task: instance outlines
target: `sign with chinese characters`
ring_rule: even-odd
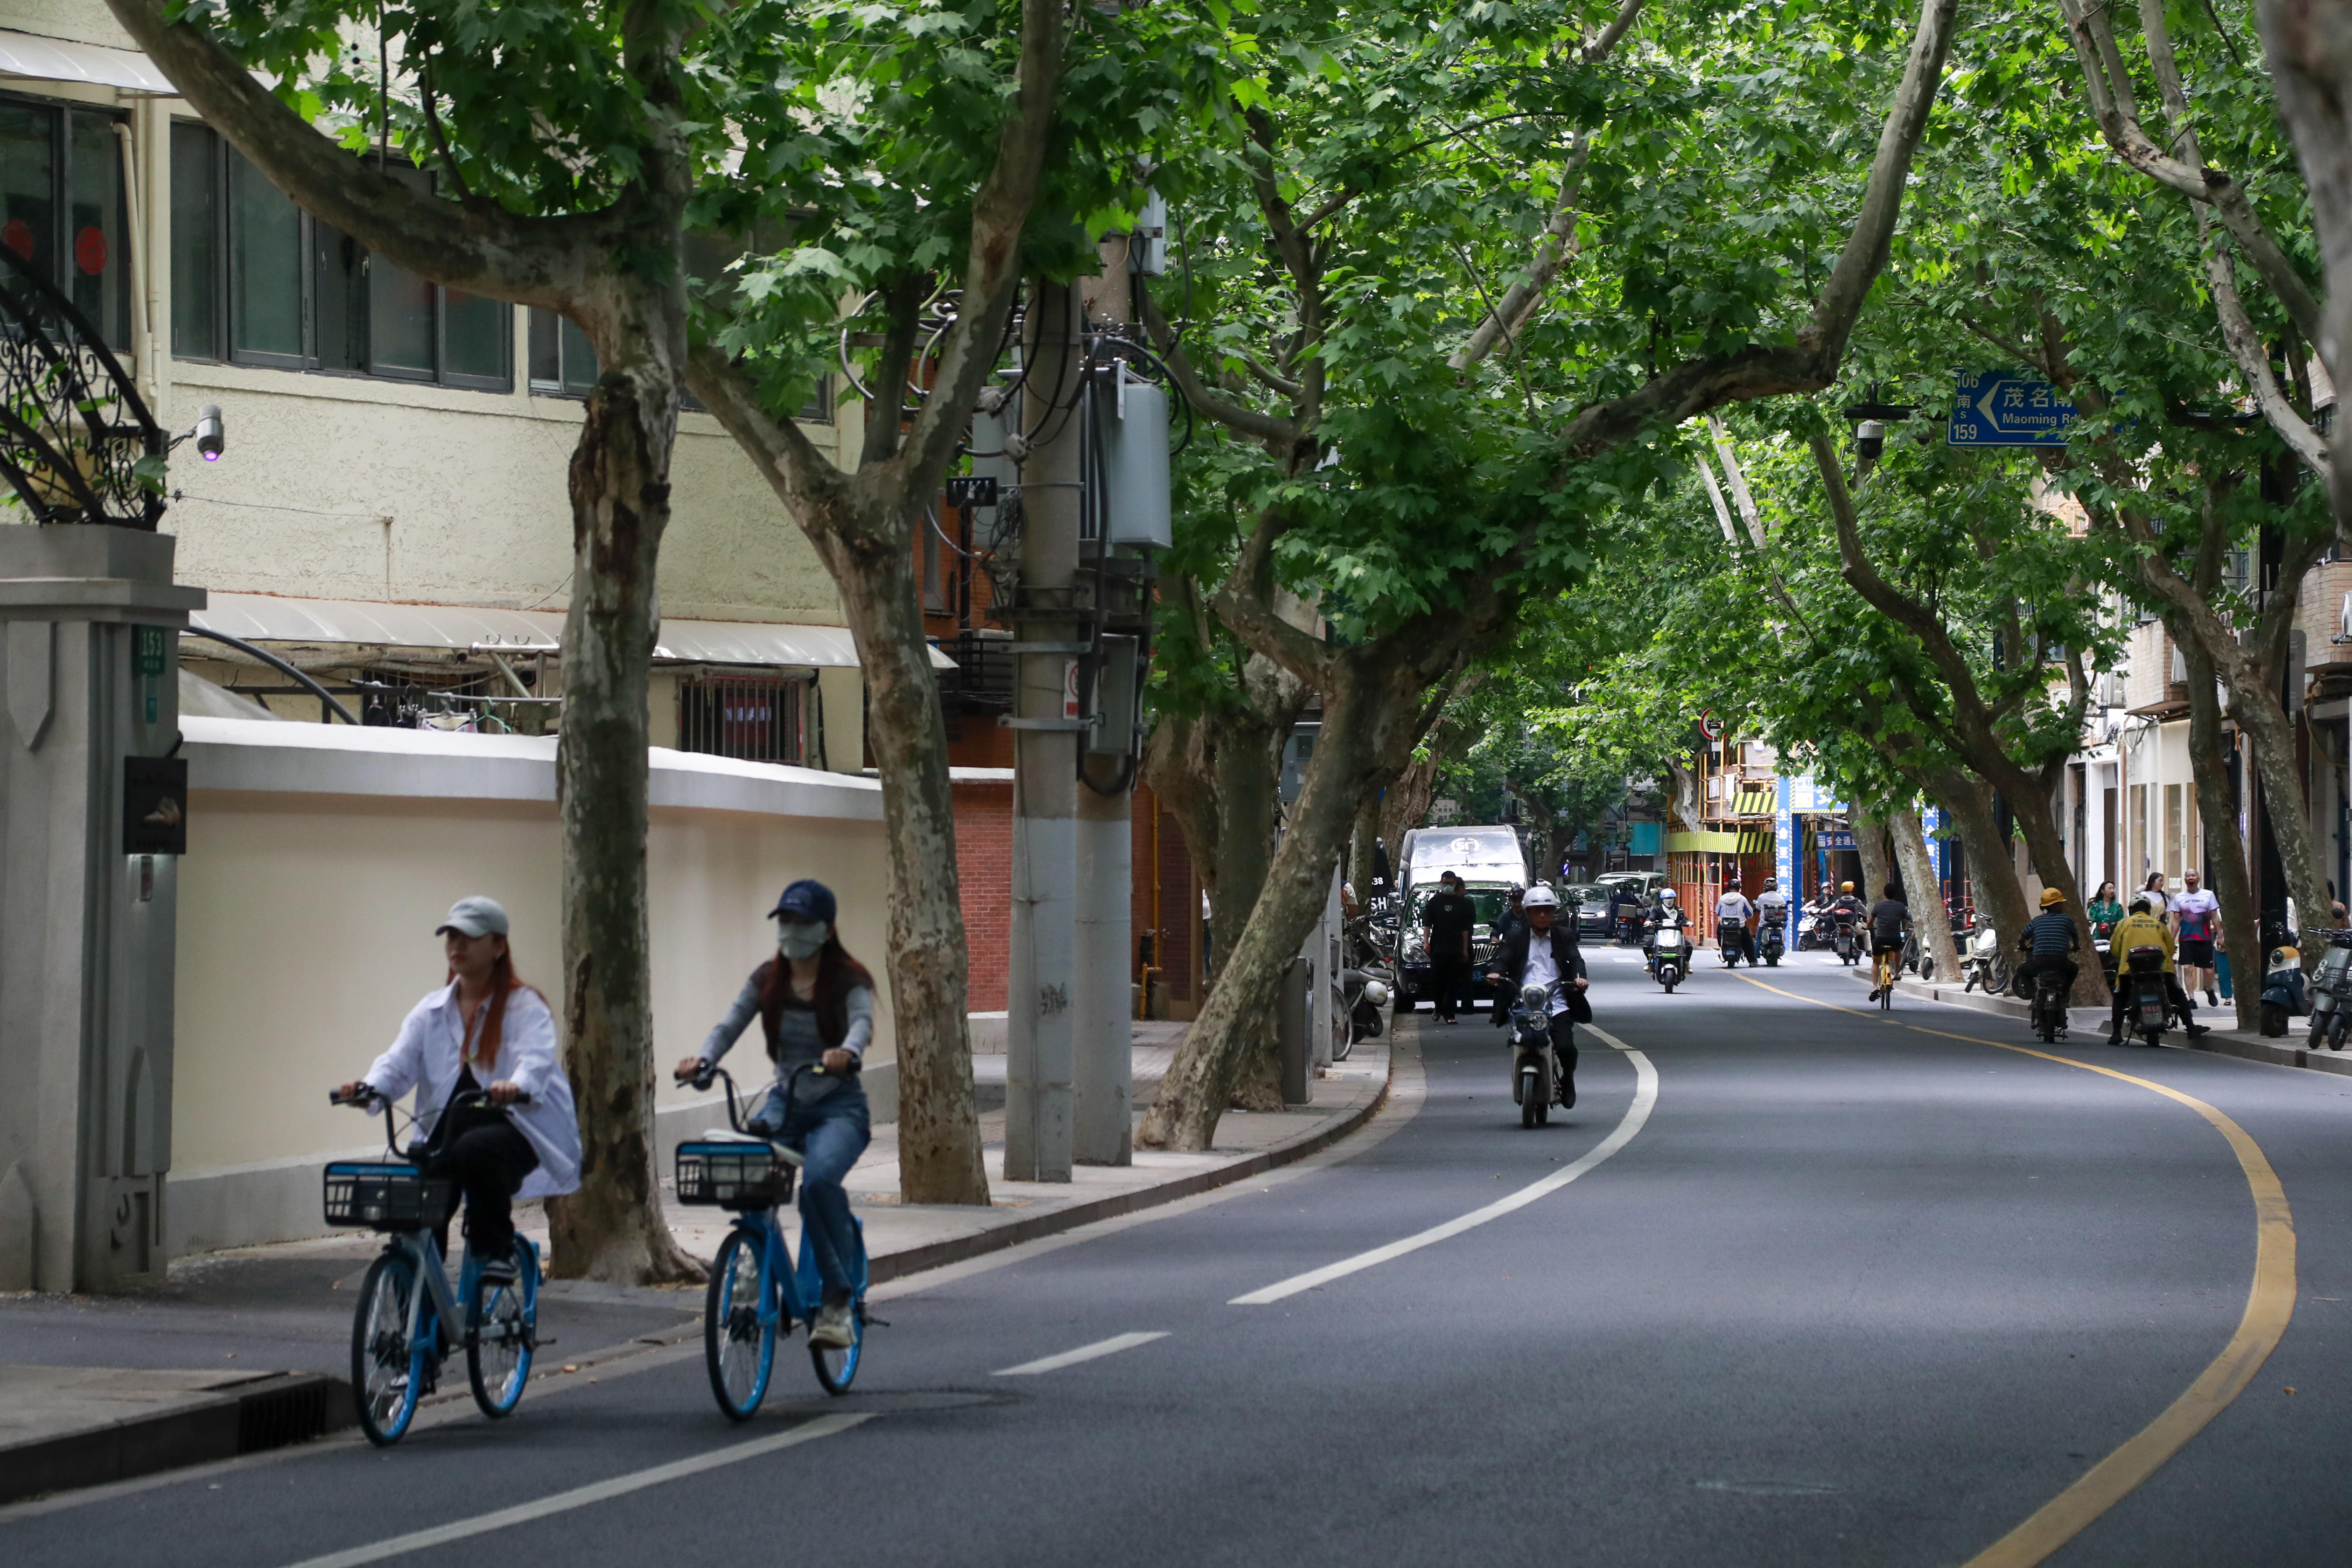
[[[2066,443],[2066,427],[2075,419],[2075,406],[2046,381],[2023,373],[1975,372],[1957,375],[1954,403],[1948,426],[1947,443],[1954,447],[2063,447]]]

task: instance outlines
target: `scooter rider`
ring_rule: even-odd
[[[2128,913],[2115,927],[2110,938],[2110,951],[2118,956],[2119,967],[2127,968],[2130,953],[2137,947],[2154,946],[2163,952],[2161,967],[2168,1004],[2183,1022],[2185,1033],[2192,1039],[2210,1031],[2194,1021],[2193,1007],[2181,988],[2176,971],[2173,936],[2160,917],[2152,912],[2152,896],[2144,890],[2132,896]],[[2121,1044],[2126,999],[2129,991],[2120,972],[2114,993],[2109,1044]]]
[[[1757,965],[1757,950],[1754,936],[1747,922],[1756,913],[1756,907],[1746,899],[1738,881],[1727,881],[1716,910],[1718,938],[1724,944],[1727,965],[1735,964],[1738,956],[1746,955],[1751,969]],[[1722,930],[1727,922],[1737,928],[1727,934]]]
[[[1790,901],[1788,895],[1778,889],[1777,879],[1768,877],[1755,902],[1760,929],[1778,929],[1786,942]]]
[[[1575,1106],[1574,1074],[1579,1058],[1572,1033],[1573,1018],[1588,984],[1574,922],[1557,922],[1558,900],[1550,887],[1541,884],[1528,889],[1522,902],[1527,920],[1496,946],[1487,977],[1499,996],[1514,995],[1528,984],[1549,987],[1549,1030],[1556,1060],[1557,1100],[1564,1109]],[[1499,1004],[1495,1010],[1498,1024],[1507,1019],[1509,1010]]]
[[[1679,905],[1675,889],[1669,885],[1661,888],[1645,921],[1643,945],[1646,965],[1654,977],[1656,967],[1656,932],[1662,928],[1685,929],[1687,923],[1686,913]]]
[[[2045,888],[2041,896],[2042,912],[2027,923],[2015,944],[2028,955],[2014,972],[2017,987],[2031,992],[2032,978],[2041,972],[2054,970],[2063,974],[2070,991],[2080,967],[2072,955],[2080,946],[2080,937],[2071,916],[2063,909],[2064,896],[2057,888]]]

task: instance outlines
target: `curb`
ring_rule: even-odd
[[[289,1446],[351,1426],[355,1422],[349,1384],[321,1373],[264,1374],[246,1385],[149,1414],[0,1447],[0,1506],[50,1493],[122,1480]]]
[[[1255,1153],[1171,1182],[1081,1203],[964,1237],[951,1237],[870,1259],[869,1283],[877,1285],[969,1259],[1101,1221],[1177,1202],[1307,1158],[1362,1127],[1387,1104],[1393,1081],[1394,1052],[1391,1047],[1388,1075],[1366,1103],[1316,1129]]]

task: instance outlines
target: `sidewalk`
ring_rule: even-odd
[[[165,1288],[119,1298],[0,1295],[0,1503],[219,1459],[309,1439],[352,1424],[347,1367],[352,1294],[381,1242],[366,1232],[175,1259]],[[1067,1184],[1003,1181],[1004,1058],[975,1058],[991,1207],[904,1205],[898,1197],[898,1126],[885,1123],[847,1183],[866,1229],[872,1281],[877,1284],[1205,1192],[1307,1157],[1364,1125],[1387,1099],[1391,1059],[1385,1040],[1368,1041],[1311,1084],[1311,1103],[1272,1113],[1226,1112],[1212,1152],[1188,1155],[1138,1149],[1130,1167],[1079,1166]],[[551,1279],[541,1290],[541,1330],[557,1342],[541,1352],[533,1380],[581,1372],[698,1335],[702,1289],[617,1287]],[[1135,1029],[1133,1101],[1139,1124],[1186,1026],[1138,1023]],[[670,1226],[687,1252],[708,1258],[727,1231],[726,1212],[669,1203],[667,1172],[662,1181]],[[546,1245],[544,1211],[532,1205],[518,1210],[518,1227]],[[436,1400],[467,1400],[461,1371]],[[798,1215],[787,1213],[784,1226],[797,1246]]]
[[[2195,1050],[2275,1065],[2352,1077],[2352,1049],[2336,1053],[2307,1044],[2307,1017],[2290,1020],[2288,1034],[2281,1037],[2269,1037],[2255,1032],[2212,1026],[2209,1033],[2192,1042],[2176,1030],[2167,1033],[2163,1048]],[[1940,1002],[2009,1017],[2022,1025],[2031,1016],[2030,1005],[2022,999],[1962,991],[1960,986],[1946,983],[1930,984],[1907,975],[1897,984],[1899,997]],[[2074,1040],[2105,1037],[2111,1015],[2102,1007],[2069,1007],[2069,1034]],[[2235,1018],[2234,1005],[2225,1001],[2218,1010],[2199,1002],[2199,1022],[2212,1017]],[[1871,977],[1866,970],[1856,970],[1854,977],[1866,983]]]

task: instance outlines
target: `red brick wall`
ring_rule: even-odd
[[[952,787],[961,910],[968,936],[969,1009],[978,1012],[1002,1011],[1006,1007],[1011,905],[1013,789],[1011,782],[958,782]]]

